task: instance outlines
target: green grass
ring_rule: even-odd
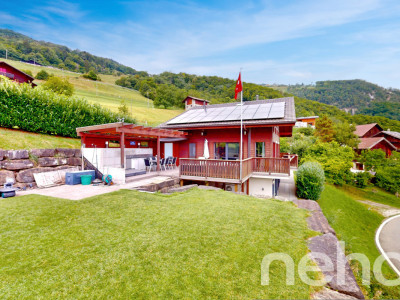
[[[346,254],[353,253],[363,253],[368,257],[371,263],[371,268],[376,259],[380,254],[375,245],[375,233],[382,222],[384,217],[373,211],[368,210],[364,205],[354,199],[352,195],[345,192],[331,185],[327,185],[319,201],[321,207],[330,224],[335,230],[339,239],[346,242]],[[372,276],[371,285],[367,286],[361,285],[361,269],[356,262],[351,262],[352,267],[358,281],[366,296],[371,298],[396,299],[400,299],[400,287],[387,287],[377,282]],[[385,262],[383,269],[384,277],[393,279],[397,278],[395,274]]]
[[[348,193],[352,195],[352,197],[358,200],[367,200],[387,205],[395,207],[400,208],[400,198],[375,186],[374,187],[370,186],[364,189],[360,189],[352,186],[344,186],[343,189]]]
[[[0,128],[0,149],[4,149],[8,150],[15,149],[33,149],[56,148],[80,148],[81,144],[80,139],[62,137],[40,134],[33,133],[17,130]]]
[[[80,73],[76,73],[53,68],[37,66],[11,60],[1,59],[20,70],[31,70],[34,76],[41,70],[45,70],[48,72],[60,77],[66,77],[74,85],[75,89],[74,95],[86,99],[91,103],[97,103],[113,111],[118,111],[118,108],[121,104],[122,100],[124,100],[129,109],[130,115],[136,119],[139,124],[145,124],[153,126],[168,120],[183,112],[181,109],[161,109],[153,108],[152,101],[143,96],[137,91],[125,88],[115,85],[115,81],[121,77],[100,74],[102,82],[93,81],[82,78]],[[35,83],[40,84],[43,82],[35,79]]]
[[[0,298],[71,298],[147,298],[231,298],[287,298],[306,299],[314,290],[300,281],[296,271],[296,285],[285,286],[285,272],[280,263],[271,264],[271,286],[260,285],[260,266],[264,255],[273,252],[284,252],[293,257],[296,263],[308,252],[306,240],[312,233],[308,228],[305,219],[307,212],[296,208],[292,204],[237,195],[222,191],[207,191],[195,189],[188,192],[170,195],[150,194],[124,190],[79,201],[71,201],[34,195],[0,200]]]

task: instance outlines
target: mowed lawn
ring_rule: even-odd
[[[380,255],[375,243],[375,235],[376,231],[385,218],[382,215],[370,210],[364,205],[356,200],[360,198],[354,197],[355,191],[353,189],[351,194],[348,187],[337,187],[330,185],[326,185],[319,201],[318,201],[324,214],[327,218],[330,224],[335,230],[339,239],[345,242],[346,254],[353,253],[362,253],[368,257],[371,265],[371,271],[375,261]],[[358,282],[364,293],[368,298],[381,299],[400,299],[400,287],[396,286],[392,287],[383,285],[376,280],[372,272],[371,273],[371,285],[362,285],[362,268],[356,261],[352,261],[351,265]],[[387,263],[384,263],[382,271],[386,279],[396,279],[397,276]],[[363,193],[363,190],[359,189],[358,194]]]
[[[61,137],[49,135],[32,133],[13,129],[0,128],[0,149],[10,150],[13,149],[34,149],[57,148],[80,148],[81,144],[80,139]]]
[[[7,298],[161,298],[288,298],[307,299],[313,289],[301,282],[296,271],[296,285],[286,286],[284,265],[276,262],[271,265],[271,284],[265,287],[260,284],[260,266],[264,255],[274,252],[285,252],[293,258],[296,264],[308,252],[306,240],[313,233],[306,228],[306,211],[295,208],[293,204],[270,200],[263,200],[222,191],[209,191],[194,189],[188,192],[170,195],[150,194],[124,190],[79,201],[71,201],[34,195],[0,200],[0,298]]]

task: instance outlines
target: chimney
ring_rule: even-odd
[[[259,95],[256,95],[256,100],[259,100]]]

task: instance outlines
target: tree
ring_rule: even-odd
[[[125,100],[122,100],[120,106],[118,108],[119,113],[123,116],[127,116],[129,114],[129,110],[125,102]]]
[[[327,180],[332,183],[339,185],[341,185],[346,182],[348,182],[352,179],[352,175],[350,171],[354,157],[354,153],[353,149],[347,146],[340,146],[337,142],[333,141],[334,142],[326,143],[318,142],[310,146],[305,152],[301,160],[301,164],[308,161],[317,161],[323,166]]]
[[[366,150],[362,151],[360,157],[359,156],[359,161],[364,164],[366,170],[375,170],[386,165],[387,163],[386,155],[384,151],[380,149],[376,149],[372,150]]]
[[[63,94],[67,96],[72,96],[72,95],[74,91],[74,86],[65,78],[63,79],[58,77],[52,76],[54,77],[51,77],[42,85],[44,89],[51,90],[56,93],[61,94]]]
[[[82,77],[95,81],[101,81],[100,77],[98,76],[94,70],[90,70],[87,74],[83,74]]]
[[[335,133],[334,128],[332,120],[327,117],[328,116],[324,116],[321,118],[317,119],[316,123],[315,136],[316,136],[323,142],[330,142],[334,140],[334,137]]]
[[[334,139],[341,145],[346,145],[350,147],[355,148],[358,146],[359,142],[358,136],[354,133],[356,129],[355,125],[351,124],[347,122],[339,122],[335,124],[334,129]]]
[[[44,70],[39,71],[36,75],[36,79],[41,80],[46,80],[51,76]]]

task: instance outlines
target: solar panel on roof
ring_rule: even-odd
[[[167,122],[167,124],[180,124],[191,123],[212,122],[235,121],[240,120],[241,116],[245,120],[275,119],[283,118],[285,114],[285,102],[277,102],[275,103],[247,104],[242,106],[238,105],[225,107],[211,107],[209,106],[205,109],[192,109],[173,119]]]

